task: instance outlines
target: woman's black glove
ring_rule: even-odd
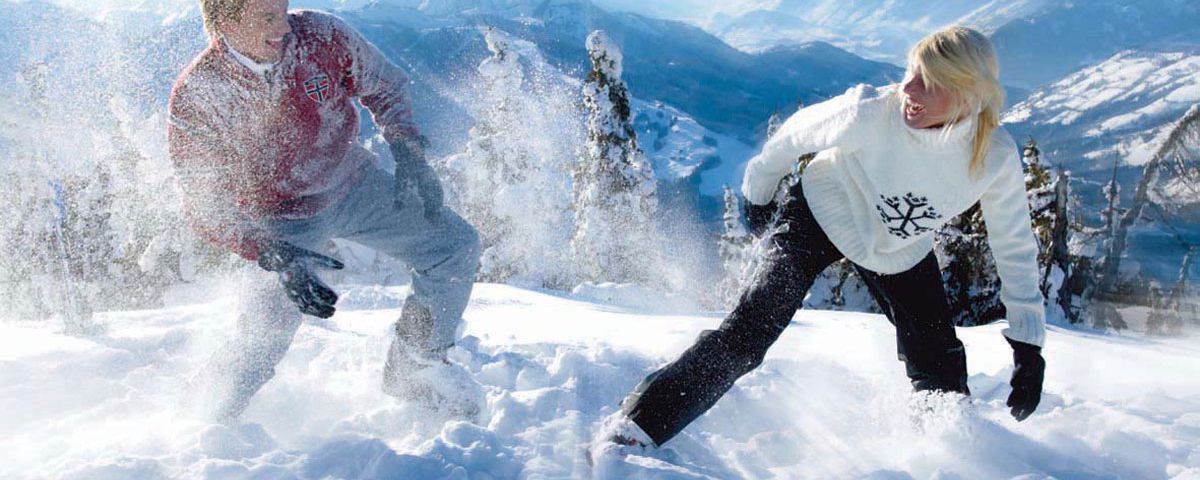
[[[333,316],[338,295],[311,272],[313,268],[318,268],[340,270],[344,268],[344,264],[336,259],[303,249],[282,241],[268,241],[259,250],[258,265],[265,270],[278,273],[288,298],[296,304],[302,313],[322,318],[329,318]]]
[[[1015,367],[1010,383],[1012,390],[1006,404],[1011,408],[1010,414],[1019,421],[1025,420],[1036,410],[1041,398],[1045,367],[1045,361],[1040,352],[1041,347],[1005,338],[1013,348],[1013,355]]]
[[[751,233],[756,236],[760,236],[769,228],[778,208],[777,202],[773,201],[765,205],[756,205],[748,201],[744,201],[744,214],[746,221]]]
[[[424,208],[425,217],[431,221],[439,219],[444,203],[444,192],[437,174],[428,163],[425,154],[424,138],[415,140],[394,142],[390,146],[396,164],[395,177],[395,193],[394,200],[396,209],[403,209],[406,202],[415,197],[420,198]]]

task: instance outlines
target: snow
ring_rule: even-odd
[[[589,55],[595,64],[596,59],[605,59],[595,66],[607,76],[611,78],[621,78],[623,74],[623,65],[624,59],[621,48],[615,44],[603,30],[597,30],[590,33],[586,40],[586,44]]]
[[[66,336],[49,320],[0,322],[0,478],[146,479],[177,478],[577,478],[591,475],[582,451],[597,424],[642,377],[686,348],[699,331],[718,325],[723,315],[691,308],[692,300],[629,285],[583,284],[569,294],[481,284],[466,315],[466,339],[453,354],[488,391],[488,405],[479,424],[466,423],[397,402],[378,391],[389,332],[407,291],[404,287],[345,287],[338,317],[303,326],[289,355],[238,426],[213,425],[192,415],[190,378],[233,329],[232,285],[216,296],[202,287],[170,293],[171,308],[103,313],[104,333],[86,339]],[[911,399],[886,319],[864,314],[803,311],[765,363],[666,449],[605,463],[610,478],[1012,478],[1200,478],[1200,348],[1193,339],[1146,339],[1051,328],[1047,355],[1050,363],[1044,407],[1032,420],[1018,425],[1003,408],[1011,362],[997,325],[960,331],[969,349],[973,402],[965,406],[944,398]],[[45,62],[45,51],[70,52],[50,67],[52,98],[105,71],[101,83],[133,82],[128,96],[58,105],[49,118],[84,119],[37,126],[26,140],[47,153],[50,172],[109,161],[126,142],[145,157],[124,180],[147,186],[114,207],[115,212],[159,200],[153,212],[177,219],[169,181],[162,107],[170,81],[204,39],[198,34],[196,0],[50,0],[102,23],[64,22],[35,39],[19,27],[43,24],[15,16],[12,58]],[[624,41],[634,32],[669,33],[660,45],[628,44],[629,73],[654,72],[635,86],[638,137],[660,181],[693,182],[701,194],[714,196],[736,179],[754,147],[700,125],[754,124],[749,104],[725,104],[697,89],[705,104],[688,104],[688,96],[669,98],[666,79],[698,58],[728,66],[752,57],[718,57],[705,36],[688,41],[691,30],[614,14],[557,26],[560,18],[528,16],[543,0],[379,0],[399,8],[375,11],[382,26],[432,25],[439,15],[462,15],[472,21],[414,31],[475,31],[478,11],[534,26],[542,45],[574,37],[574,26],[594,21]],[[1107,171],[1114,148],[1132,165],[1146,161],[1166,131],[1162,127],[1200,98],[1194,50],[1122,52],[1049,86],[1009,113],[1005,120],[1021,124],[1062,160],[1087,137],[1084,154]],[[725,38],[746,34],[739,42],[827,39],[877,58],[896,58],[911,36],[927,31],[961,5],[895,22],[863,3],[834,12],[835,2],[750,0],[719,5],[691,0],[670,3],[602,0],[598,3],[679,16],[700,25],[710,13],[791,21],[782,7],[823,3],[821,28],[726,30]],[[191,237],[167,230],[141,258],[140,267],[157,272],[181,251],[194,264]],[[342,285],[385,277],[394,266],[382,265],[373,252],[340,245],[367,273],[341,278]],[[1011,2],[970,0],[980,6],[966,18],[1005,19],[1042,0]],[[533,42],[512,37],[514,51],[540,64],[564,64],[565,53],[547,49],[548,61]],[[772,92],[726,78],[695,76],[701,82],[750,99]],[[295,0],[291,7],[363,11],[377,0]],[[834,65],[807,72],[836,86],[860,64],[834,58]],[[35,107],[20,101],[0,113],[0,123],[25,126]],[[425,81],[459,101],[455,87],[467,81],[428,73]],[[785,96],[820,97],[817,85],[799,76]],[[122,229],[140,233],[159,218],[122,219]],[[913,402],[933,404],[934,414],[910,419]],[[154,40],[131,52],[115,47],[126,38]],[[440,47],[402,51],[418,60],[443,51]],[[677,241],[671,253],[682,258],[701,250]],[[195,281],[198,265],[180,265],[182,279]],[[634,64],[664,57],[667,71]],[[550,152],[568,143],[557,137],[538,147]],[[1160,244],[1137,260],[1166,257]],[[33,12],[41,2],[20,2],[17,12]],[[649,55],[657,50],[682,52],[677,57]]]
[[[634,125],[638,135],[639,146],[643,149],[658,179],[671,182],[696,181],[700,195],[713,196],[721,195],[724,187],[730,185],[739,185],[747,160],[754,154],[754,148],[729,135],[714,132],[706,128],[689,115],[674,107],[658,102],[649,102],[635,98],[631,101],[635,116]]]
[[[231,329],[233,300],[227,297],[159,310],[102,313],[108,334],[88,339],[67,338],[43,322],[0,323],[0,478],[116,478],[590,478],[583,450],[595,427],[640,378],[687,347],[698,332],[720,322],[721,314],[677,309],[646,314],[642,308],[590,302],[571,295],[479,284],[466,315],[466,340],[451,353],[487,388],[488,406],[479,425],[442,417],[384,396],[377,385],[390,328],[407,288],[370,287],[366,295],[348,291],[347,298],[377,298],[376,309],[360,299],[358,309],[303,326],[273,381],[256,397],[239,426],[218,426],[194,418],[184,406],[192,392],[185,383]],[[999,325],[958,330],[968,349],[973,399],[968,405],[946,398],[913,398],[895,355],[892,329],[881,316],[802,310],[759,370],[746,377],[719,404],[664,449],[604,463],[610,478],[1176,478],[1196,478],[1200,470],[1200,347],[1193,339],[1146,339],[1050,328],[1046,393],[1038,413],[1022,424],[1010,419],[1003,404],[1012,367]],[[910,418],[910,403],[920,404],[932,412]],[[592,286],[591,299],[606,286]]]
[[[1200,53],[1189,47],[1179,51],[1133,50],[1123,51],[1099,63],[1079,70],[1035,92],[1007,112],[1003,119],[1016,137],[1033,136],[1048,152],[1054,152],[1053,162],[1064,162],[1066,166],[1078,171],[1107,170],[1111,168],[1111,154],[1119,154],[1128,165],[1138,165],[1147,161],[1163,131],[1163,127],[1175,123],[1200,97],[1200,88],[1194,80],[1200,72]]]

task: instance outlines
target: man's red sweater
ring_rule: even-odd
[[[176,82],[170,100],[169,149],[183,197],[185,213],[193,228],[205,239],[251,260],[256,260],[261,242],[270,236],[260,225],[263,220],[307,218],[340,201],[373,165],[373,156],[357,143],[360,130],[355,98],[369,111],[387,142],[416,140],[418,133],[407,96],[408,77],[376,48],[338,18],[319,12],[299,11],[288,14],[293,33],[287,37],[283,58],[264,74],[250,69],[218,38],[187,67]]]

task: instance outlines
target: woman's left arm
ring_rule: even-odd
[[[1039,286],[1038,245],[1031,226],[1031,217],[1021,164],[1014,144],[1002,146],[1002,155],[988,160],[1003,162],[999,173],[980,199],[988,234],[988,242],[992,250],[1001,284],[1000,297],[1006,308],[1009,325],[1002,333],[1010,339],[1040,347],[1045,343],[1045,319],[1044,300]]]

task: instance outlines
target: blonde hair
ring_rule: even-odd
[[[976,125],[969,171],[974,177],[981,171],[987,155],[993,133],[1000,126],[1000,116],[1005,100],[1005,93],[999,81],[999,64],[992,44],[983,34],[973,29],[955,26],[938,31],[919,41],[908,53],[908,70],[905,78],[912,78],[915,69],[919,69],[927,90],[940,89],[951,92],[958,101],[951,113],[952,122],[958,122],[973,114],[978,116]]]
[[[218,34],[217,27],[218,24],[225,22],[238,20],[245,9],[247,0],[200,0],[201,10],[205,31],[211,36],[215,36]]]

